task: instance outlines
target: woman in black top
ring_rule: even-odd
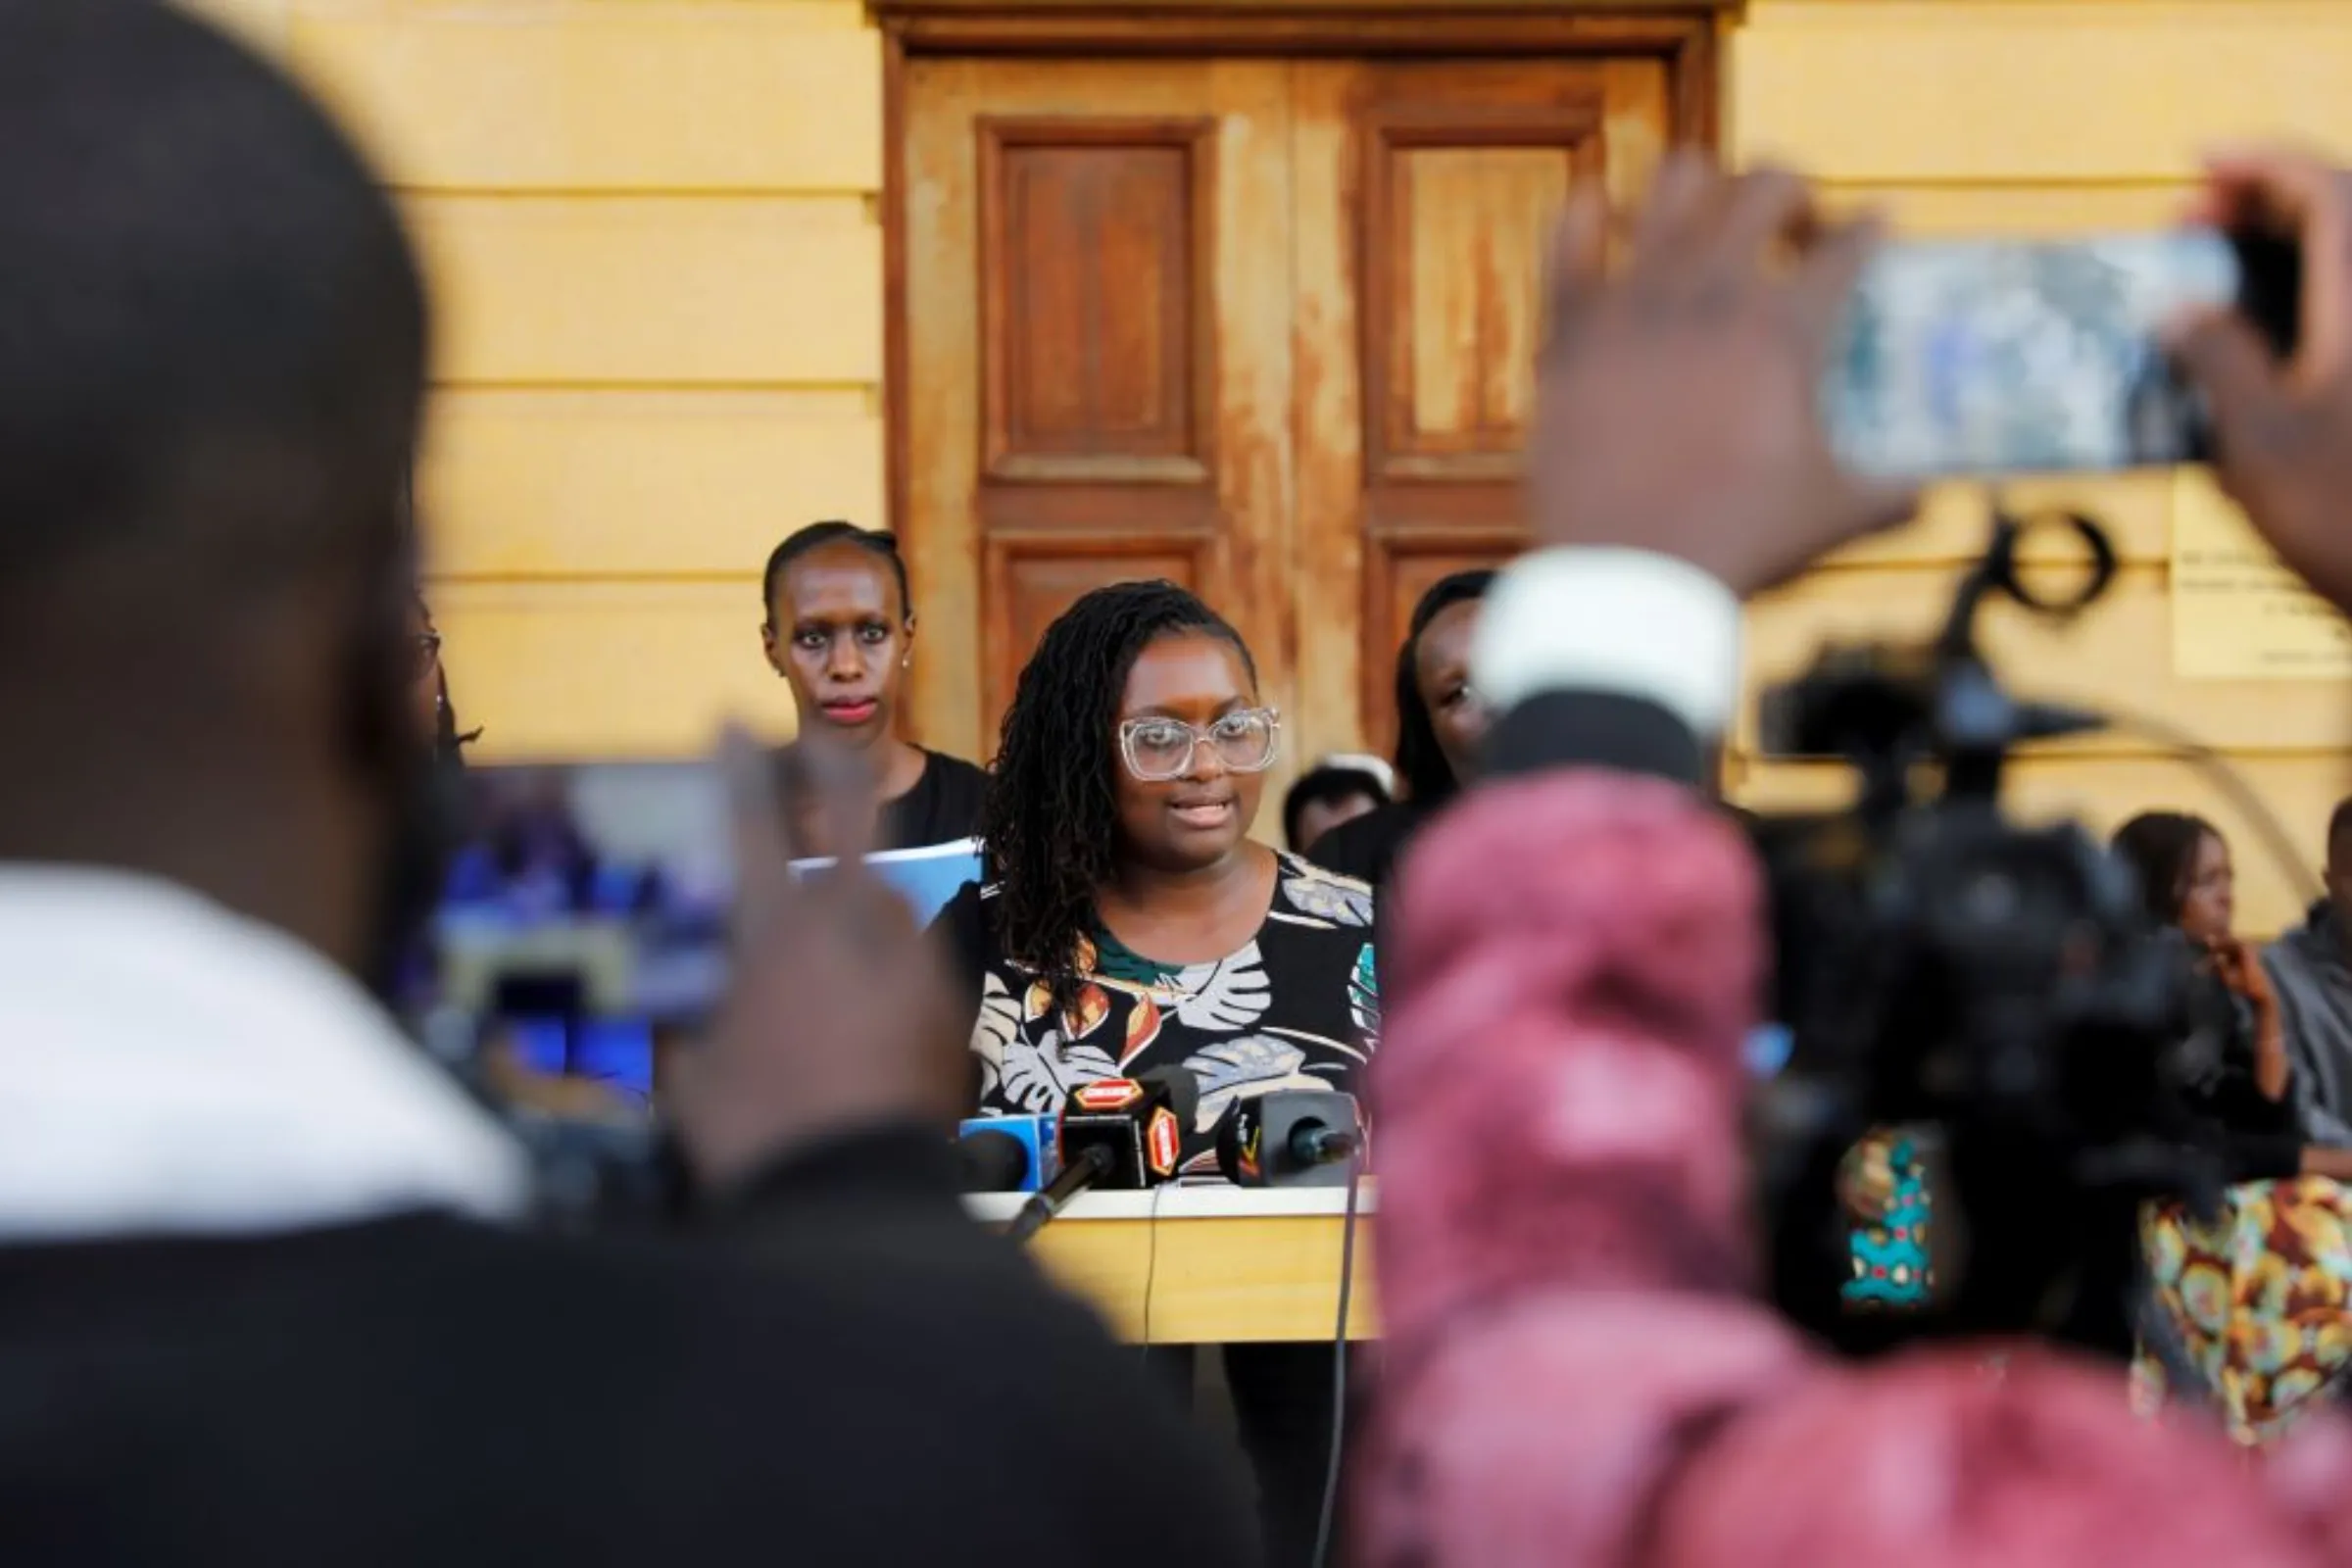
[[[1468,678],[1470,644],[1482,601],[1495,573],[1481,569],[1455,572],[1435,583],[1415,605],[1406,639],[1398,652],[1395,681],[1397,727],[1396,757],[1399,801],[1333,828],[1312,846],[1315,862],[1377,887],[1386,884],[1395,860],[1422,825],[1444,807],[1475,771],[1477,750],[1489,718]]]
[[[873,841],[879,850],[907,849],[967,839],[976,834],[985,775],[971,763],[919,748],[897,734],[898,705],[916,628],[906,568],[893,534],[833,519],[803,528],[776,546],[764,569],[762,641],[766,661],[791,686],[801,727],[793,748],[822,745],[858,760],[869,773],[882,810]],[[800,849],[814,856],[830,852],[811,838],[816,824],[799,824]]]
[[[1236,1098],[1291,1088],[1356,1090],[1380,1027],[1369,889],[1248,839],[1279,742],[1279,716],[1261,701],[1250,656],[1234,629],[1182,587],[1151,581],[1100,588],[1081,599],[1046,631],[1006,713],[984,814],[986,887],[966,889],[939,917],[961,957],[975,1015],[970,1036],[983,1113],[1053,1113],[1084,1083],[1177,1064],[1199,1078],[1201,1107],[1185,1143],[1188,1173],[1214,1176],[1210,1129]],[[1325,1345],[1228,1346],[1225,1364],[1243,1438],[1258,1472],[1273,1562],[1305,1562],[1312,1545],[1329,1441],[1332,1350]]]
[[[2188,1131],[2221,1152],[2231,1181],[2215,1215],[2203,1218],[2177,1200],[2151,1203],[2143,1221],[2143,1250],[2154,1297],[2170,1320],[2180,1352],[2198,1373],[2236,1442],[2251,1446],[2271,1443],[2327,1398],[2352,1365],[2352,1200],[2341,1181],[2352,1176],[2352,1152],[2306,1146],[2294,1105],[2278,1006],[2260,962],[2232,933],[2233,872],[2227,843],[2210,823],[2183,813],[2152,812],[2128,822],[2113,841],[2116,852],[2135,871],[2152,919],[2179,942],[2202,992],[2199,1035],[2187,1050],[2190,1097],[2199,1126]],[[2161,1365],[2144,1354],[2133,1369],[2144,1400],[2166,1393]]]
[[[2234,873],[2228,844],[2210,822],[2182,812],[2146,812],[2126,823],[2114,837],[2113,850],[2134,871],[2151,920],[2181,948],[2182,965],[2192,971],[2205,1059],[2193,1065],[2195,1109],[2231,1147],[2236,1173],[2250,1180],[2298,1174],[2301,1152],[2300,1127],[2289,1092],[2290,1069],[2276,1001],[2255,953],[2233,935]]]

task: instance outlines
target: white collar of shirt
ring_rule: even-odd
[[[161,881],[108,871],[0,864],[0,1242],[194,1234],[252,1234],[345,1223],[428,1208],[496,1219],[517,1214],[528,1200],[528,1168],[519,1149],[411,1043],[353,979],[293,938]]]

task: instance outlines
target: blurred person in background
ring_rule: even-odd
[[[1491,569],[1455,571],[1432,585],[1416,603],[1397,660],[1395,680],[1396,718],[1396,765],[1399,800],[1337,828],[1315,844],[1316,862],[1378,888],[1385,887],[1396,859],[1416,833],[1476,774],[1479,749],[1488,724],[1488,710],[1470,681],[1469,651],[1481,603],[1495,575]]]
[[[790,684],[800,724],[792,748],[820,747],[855,760],[870,775],[882,813],[873,840],[880,850],[902,850],[965,840],[977,832],[986,774],[970,762],[923,749],[900,737],[900,707],[917,629],[906,570],[895,534],[829,519],[796,531],[771,552],[763,576],[762,647],[769,665]],[[834,853],[818,840],[822,825],[805,820],[795,830],[799,853],[815,857]]]
[[[2234,868],[2229,845],[2217,828],[2199,816],[2172,811],[2148,811],[2120,826],[2111,845],[2116,856],[2132,870],[2152,925],[2180,941],[2184,961],[2206,985],[2206,995],[2227,1004],[2216,1008],[2223,1053],[2202,1092],[2201,1111],[2233,1132],[2299,1137],[2299,1122],[2289,1096],[2291,1075],[2277,999],[2251,949],[2234,936]],[[2288,1168],[2264,1174],[2292,1174]]]
[[[1284,796],[1283,812],[1286,845],[1294,854],[1308,855],[1314,844],[1337,826],[1363,816],[1391,803],[1389,792],[1380,777],[1366,768],[1328,760],[1299,776]]]
[[[400,1034],[359,978],[416,911],[400,906],[430,752],[418,723],[414,545],[395,500],[425,386],[426,312],[415,260],[380,184],[317,108],[236,43],[173,8],[138,0],[12,0],[0,5],[0,725],[37,765],[0,769],[0,1042],[9,1086],[0,1165],[0,1555],[10,1565],[420,1563],[942,1562],[1015,1541],[1028,1563],[1248,1561],[1246,1505],[1223,1464],[1091,1317],[963,1218],[949,1143],[963,1059],[931,953],[897,897],[858,875],[799,886],[783,862],[764,760],[737,746],[741,988],[678,1099],[678,1128],[711,1233],[699,1239],[607,1241],[525,1232],[532,1178],[514,1146]],[[1130,1508],[1036,1507],[1036,1476],[1098,1470],[1104,1434],[1171,1505],[1140,1530]]]
[[[436,759],[453,767],[463,768],[465,749],[478,739],[480,730],[463,730],[452,699],[446,667],[442,660],[443,638],[435,625],[428,604],[420,591],[414,596],[410,632],[416,670],[411,693],[418,720],[428,734]]]
[[[2335,806],[2327,826],[2326,896],[2312,906],[2303,925],[2282,935],[2263,952],[2263,962],[2278,1004],[2280,1020],[2305,1131],[2316,1143],[2352,1148],[2352,798]]]
[[[1249,838],[1279,745],[1279,716],[1261,701],[1253,661],[1236,629],[1186,589],[1165,581],[1121,583],[1089,591],[1049,626],[1020,677],[1005,716],[984,814],[984,879],[943,909],[936,926],[957,956],[981,1114],[1055,1114],[1073,1090],[1098,1080],[1176,1065],[1199,1080],[1200,1109],[1183,1145],[1188,1173],[1215,1178],[1212,1130],[1234,1099],[1279,1089],[1353,1090],[1378,1042],[1379,1016],[1369,889]],[[1313,1547],[1330,1443],[1333,1374],[1329,1345],[1228,1345],[1224,1361],[1243,1442],[1258,1476],[1270,1562],[1304,1563]],[[1159,1348],[1162,1364],[1189,1387],[1190,1355],[1177,1348]]]
[[[2307,1422],[2269,1464],[2241,1466],[2202,1424],[2138,1420],[2111,1371],[2028,1345],[1933,1347],[1859,1368],[1830,1361],[1756,1298],[1756,1241],[1742,1137],[1750,1081],[1743,1056],[1767,957],[1758,868],[1741,833],[1707,800],[1710,750],[1729,729],[1740,689],[1741,600],[1785,582],[1831,550],[1916,514],[1917,496],[1838,466],[1816,412],[1819,372],[1877,230],[1871,218],[1833,218],[1798,176],[1769,168],[1731,178],[1691,151],[1669,157],[1637,214],[1616,213],[1596,181],[1575,191],[1551,253],[1527,471],[1534,553],[1510,567],[1489,596],[1472,673],[1495,712],[1478,787],[1407,856],[1383,968],[1388,1030],[1372,1075],[1382,1173],[1379,1253],[1385,1377],[1354,1483],[1356,1560],[1371,1568],[1798,1568],[1876,1561],[2037,1568],[2098,1560],[2160,1568],[2313,1568],[2352,1560],[2352,1433],[2332,1419]],[[2339,610],[2352,608],[2352,177],[2289,152],[2216,158],[2190,220],[2289,235],[2305,254],[2302,343],[2283,361],[2233,312],[2209,310],[2176,323],[2171,346],[2216,414],[2219,480],[2273,548]]]
[[[406,634],[411,667],[409,698],[416,727],[434,761],[411,829],[418,848],[402,876],[431,885],[403,888],[393,899],[403,908],[428,908],[440,895],[445,857],[460,833],[466,810],[464,751],[479,733],[460,731],[441,656],[442,641],[421,589],[412,592]],[[385,931],[386,938],[400,946],[384,962],[383,1000],[405,1013],[430,993],[434,959],[427,934]],[[413,517],[406,512],[405,490],[402,527],[414,531]]]
[[[2196,1016],[2214,1046],[2194,1063],[2193,1109],[2222,1144],[2231,1180],[2216,1218],[2202,1221],[2181,1201],[2151,1204],[2143,1226],[2143,1246],[2154,1290],[2204,1381],[2218,1395],[2230,1435],[2244,1446],[2275,1442],[2321,1400],[2352,1358],[2352,1196],[2332,1178],[2352,1176],[2352,1152],[2312,1146],[2298,1110],[2279,1005],[2264,966],[2233,933],[2234,874],[2229,844],[2214,825],[2191,814],[2152,810],[2119,828],[2113,849],[2134,870],[2152,921],[2183,938],[2199,989]],[[2167,1391],[2160,1363],[2144,1354],[2134,1368],[2140,1401],[2153,1404]]]

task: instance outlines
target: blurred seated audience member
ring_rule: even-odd
[[[2278,1009],[2305,1132],[2314,1142],[2335,1147],[2352,1147],[2352,798],[2333,809],[2327,829],[2326,897],[2313,906],[2303,926],[2281,935],[2262,955]]]
[[[2352,1362],[2352,1198],[2332,1177],[2352,1176],[2352,1152],[2308,1146],[2295,1102],[2278,1004],[2262,963],[2232,933],[2234,873],[2227,840],[2204,818],[2161,810],[2133,817],[2115,834],[2114,850],[2135,872],[2153,921],[2184,937],[2204,993],[2196,1012],[2216,1044],[2192,1088],[2198,1116],[2220,1135],[2232,1178],[2216,1218],[2201,1221],[2183,1201],[2149,1204],[2143,1227],[2143,1247],[2154,1291],[2207,1387],[2218,1395],[2231,1438],[2246,1446],[2273,1443],[2332,1392],[2330,1385]],[[2154,1404],[2166,1393],[2162,1366],[2153,1354],[2142,1354],[2133,1368],[2141,1404]]]
[[[2129,820],[2113,835],[2112,850],[2134,872],[2151,923],[2180,940],[2184,958],[2199,975],[2216,983],[2231,1001],[2227,1055],[2206,1090],[2206,1109],[2234,1131],[2293,1134],[2299,1129],[2288,1095],[2292,1080],[2276,999],[2250,950],[2234,936],[2234,865],[2228,841],[2210,822],[2189,813],[2150,810]]]
[[[677,1103],[682,1151],[702,1184],[710,1235],[602,1240],[523,1231],[533,1181],[514,1145],[403,1037],[358,977],[416,911],[391,907],[430,756],[418,723],[413,543],[394,498],[417,429],[429,339],[418,269],[381,184],[320,112],[274,71],[180,8],[132,0],[0,3],[0,730],[41,765],[0,768],[0,1033],[10,1115],[0,1173],[0,1562],[30,1565],[610,1564],[808,1561],[938,1565],[1013,1541],[1028,1564],[1248,1561],[1253,1543],[1237,1478],[1090,1315],[963,1216],[949,1143],[963,1060],[931,953],[897,896],[857,875],[799,886],[783,861],[764,757],[739,744],[732,757],[742,852],[742,988]],[[1107,1433],[1171,1508],[1038,1506],[1038,1477],[1099,1471]]]
[[[1490,714],[1469,678],[1469,652],[1482,601],[1494,579],[1494,571],[1479,569],[1454,572],[1433,584],[1415,605],[1406,638],[1398,652],[1395,681],[1397,730],[1396,763],[1399,800],[1341,826],[1317,841],[1313,858],[1321,864],[1378,888],[1387,884],[1394,861],[1421,827],[1450,801],[1477,771],[1478,754]]]
[[[1295,854],[1307,855],[1315,843],[1333,828],[1358,818],[1388,804],[1391,797],[1379,777],[1364,768],[1325,761],[1299,776],[1285,795],[1283,809],[1286,845]]]
[[[858,759],[870,773],[880,804],[880,821],[872,839],[879,850],[909,849],[968,839],[977,833],[986,774],[972,763],[916,746],[899,736],[901,704],[917,629],[906,570],[895,534],[830,519],[806,526],[779,543],[767,561],[763,578],[762,647],[768,662],[790,685],[800,724],[793,748],[822,746]],[[809,857],[831,855],[816,823],[799,823],[795,850]]]
[[[1480,786],[1405,857],[1383,976],[1388,1028],[1372,1077],[1380,1144],[1383,1386],[1354,1484],[1356,1561],[1371,1568],[1789,1568],[1883,1561],[1973,1568],[2049,1568],[2095,1559],[2154,1568],[2311,1568],[2352,1560],[2352,1430],[2314,1420],[2261,1467],[2232,1464],[2207,1428],[2135,1419],[2113,1373],[2032,1346],[1932,1347],[1862,1367],[1831,1362],[1756,1298],[1758,1258],[1744,1158],[1744,1054],[1766,958],[1758,868],[1740,831],[1703,798],[1708,747],[1727,731],[1740,692],[1741,605],[1835,548],[1914,514],[1916,496],[1839,468],[1814,411],[1819,370],[1877,232],[1871,218],[1833,219],[1796,175],[1771,170],[1726,178],[1695,151],[1670,156],[1638,215],[1614,215],[1597,183],[1577,190],[1553,247],[1528,458],[1531,554],[1491,594],[1472,666],[1496,714]],[[2296,155],[2253,153],[2217,162],[2196,218],[2291,229],[2307,256],[2304,346],[2282,366],[2235,315],[2213,312],[2180,322],[2172,342],[2217,412],[2220,479],[2274,547],[2340,609],[2352,607],[2352,534],[2339,519],[2352,469],[2352,180]]]
[[[1073,1090],[1098,1080],[1176,1065],[1200,1080],[1200,1111],[1182,1146],[1188,1174],[1215,1179],[1214,1125],[1235,1099],[1280,1089],[1354,1090],[1376,1047],[1379,1019],[1369,889],[1249,838],[1279,745],[1279,716],[1261,701],[1253,660],[1235,628],[1183,587],[1162,581],[1119,583],[1088,592],[1047,627],[1005,713],[985,810],[984,885],[965,888],[935,922],[961,964],[961,1008],[977,1063],[979,1114],[1054,1114]],[[1304,1563],[1312,1549],[1330,1447],[1333,1353],[1329,1345],[1229,1345],[1224,1357],[1242,1439],[1258,1474],[1270,1562]]]

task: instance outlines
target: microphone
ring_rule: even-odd
[[[1041,1116],[971,1117],[959,1124],[957,1152],[964,1193],[1036,1192],[1057,1168],[1054,1139],[1054,1118]]]
[[[1228,1181],[1243,1187],[1346,1187],[1350,1181],[1348,1163],[1366,1147],[1360,1110],[1353,1097],[1340,1091],[1277,1091],[1236,1100],[1217,1129],[1218,1168]]]
[[[1199,1081],[1181,1067],[1163,1067],[1133,1078],[1102,1079],[1072,1092],[1059,1120],[1057,1143],[1062,1168],[1058,1175],[1025,1203],[1005,1234],[1016,1245],[1025,1243],[1060,1212],[1070,1199],[1089,1188],[1138,1190],[1171,1181],[1179,1164],[1183,1132],[1198,1111]]]

